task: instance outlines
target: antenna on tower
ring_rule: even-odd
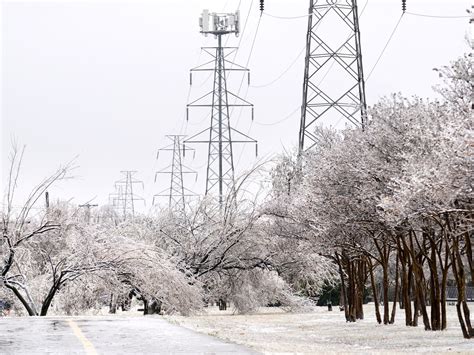
[[[185,135],[167,135],[166,137],[173,142],[169,145],[159,149],[157,153],[157,160],[160,152],[168,151],[172,152],[172,163],[167,167],[155,173],[155,182],[156,184],[158,174],[170,174],[170,187],[153,196],[153,205],[155,205],[155,197],[167,197],[169,202],[168,206],[170,210],[185,212],[186,197],[196,196],[191,191],[184,187],[184,174],[195,174],[197,179],[197,172],[183,165],[182,160],[182,155],[184,156],[185,151],[195,151],[193,148],[181,147]]]
[[[227,58],[230,54],[236,52],[236,47],[222,47],[222,37],[231,34],[238,36],[240,23],[239,12],[222,14],[212,13],[204,9],[200,21],[201,33],[206,36],[210,34],[214,35],[218,42],[217,47],[202,47],[203,51],[211,56],[212,60],[191,70],[191,74],[195,72],[208,71],[214,72],[214,79],[213,90],[193,101],[187,105],[187,112],[189,116],[189,108],[211,108],[211,123],[209,127],[186,139],[182,143],[208,143],[208,157],[205,195],[217,192],[219,203],[222,207],[224,195],[235,192],[234,177],[233,145],[237,143],[253,143],[257,145],[256,140],[241,132],[231,126],[229,107],[247,107],[251,109],[253,121],[253,104],[233,93],[227,89],[227,72],[238,71],[249,74],[249,69],[231,62]],[[236,100],[233,104],[229,103],[229,97]]]
[[[136,171],[125,170],[120,172],[124,175],[122,179],[115,182],[116,193],[109,195],[109,200],[112,196],[113,205],[119,213],[120,216],[121,214],[124,221],[131,217],[133,219],[135,216],[135,207],[134,202],[139,200],[145,202],[144,198],[139,196],[134,193],[134,185],[140,184],[144,188],[143,181],[135,179],[133,176],[136,172]]]
[[[316,124],[322,123],[322,120],[335,126],[343,119],[363,129],[366,122],[366,106],[365,85],[362,61],[362,57],[357,0],[326,0],[322,1],[310,0],[308,23],[302,105],[299,138],[299,149],[300,153],[313,147],[320,140],[315,132]],[[332,25],[335,20],[340,24],[338,31],[334,31],[332,26],[327,26],[328,22]],[[348,31],[348,35],[344,33],[344,29]]]

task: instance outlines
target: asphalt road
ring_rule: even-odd
[[[103,317],[42,317],[0,318],[0,354],[167,354],[256,354],[256,352],[241,346],[225,342],[209,336],[197,333],[170,323],[158,317],[140,317],[107,316]]]

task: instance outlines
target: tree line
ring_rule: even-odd
[[[464,338],[474,337],[467,297],[467,286],[473,286],[474,271],[473,258],[473,126],[471,102],[472,96],[472,65],[468,54],[438,71],[445,84],[436,88],[441,98],[433,101],[416,97],[406,98],[399,94],[383,99],[370,109],[370,117],[365,129],[346,130],[342,132],[320,127],[317,133],[319,140],[316,148],[300,157],[288,155],[282,159],[274,172],[274,201],[269,210],[279,221],[282,233],[310,239],[316,244],[320,244],[320,253],[333,260],[338,268],[341,287],[341,300],[347,321],[353,322],[364,317],[362,304],[366,287],[370,284],[377,322],[389,325],[395,321],[397,302],[402,306],[406,326],[417,326],[419,314],[426,330],[446,330],[446,290],[449,281],[456,285],[458,293],[456,310]],[[393,299],[391,308],[388,300]]]

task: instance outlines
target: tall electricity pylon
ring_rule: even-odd
[[[123,220],[125,220],[131,217],[133,219],[135,215],[135,209],[134,202],[138,200],[145,200],[141,197],[137,196],[133,191],[133,185],[140,184],[144,188],[143,182],[134,178],[133,175],[137,171],[120,171],[124,175],[123,179],[119,180],[115,182],[116,193],[111,195],[113,199],[113,204],[117,209],[122,216]]]
[[[310,0],[308,23],[302,105],[299,138],[299,152],[310,149],[319,141],[315,131],[316,125],[325,122],[336,126],[343,119],[363,128],[366,122],[366,107],[365,84],[363,71],[357,0]]]
[[[186,197],[195,196],[191,191],[184,187],[184,180],[183,176],[186,174],[195,174],[197,177],[197,172],[183,165],[182,160],[182,153],[189,150],[194,151],[194,149],[182,146],[185,135],[166,135],[167,138],[174,142],[169,145],[159,149],[157,155],[157,160],[159,157],[159,153],[165,151],[172,151],[172,163],[166,168],[155,173],[155,183],[156,183],[158,174],[170,174],[170,187],[153,196],[153,205],[155,205],[155,197],[167,197],[169,202],[168,206],[170,210],[185,212]]]
[[[253,143],[258,144],[256,140],[232,127],[230,121],[229,107],[251,107],[253,117],[253,104],[227,90],[227,72],[234,71],[249,72],[249,70],[226,59],[230,54],[236,52],[236,47],[222,47],[222,36],[234,33],[237,37],[239,33],[239,13],[231,14],[217,14],[204,10],[200,19],[201,33],[205,35],[211,34],[217,38],[217,47],[205,47],[201,49],[214,59],[191,70],[190,82],[192,86],[192,72],[210,71],[214,73],[213,90],[195,100],[187,105],[188,117],[190,107],[211,108],[211,123],[209,127],[184,140],[184,143],[208,143],[208,158],[205,195],[217,192],[219,203],[222,207],[225,195],[235,193],[234,176],[233,143]],[[209,64],[214,64],[212,68],[208,68]],[[229,103],[231,98],[234,103]]]

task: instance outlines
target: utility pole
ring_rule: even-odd
[[[116,194],[111,195],[118,195],[112,199],[117,206],[121,208],[121,213],[124,221],[130,217],[133,219],[135,215],[135,210],[134,201],[140,200],[145,201],[142,197],[137,196],[133,191],[133,185],[140,184],[144,188],[143,181],[137,180],[132,176],[137,172],[135,171],[127,171],[121,171],[121,173],[124,174],[124,178],[115,182]]]
[[[246,72],[250,81],[249,70],[226,59],[229,55],[238,49],[234,47],[222,47],[222,37],[233,33],[238,36],[240,23],[239,12],[223,14],[211,13],[207,10],[204,10],[200,19],[201,33],[206,36],[210,34],[217,38],[217,47],[203,47],[203,51],[211,56],[212,60],[191,70],[190,77],[190,82],[192,86],[192,73],[210,71],[214,73],[213,90],[187,105],[187,114],[189,118],[189,108],[211,108],[211,123],[209,127],[184,140],[184,144],[193,143],[208,143],[208,157],[205,195],[217,193],[219,203],[222,209],[225,195],[235,193],[234,175],[233,145],[237,143],[253,143],[257,146],[256,140],[232,127],[230,121],[229,107],[250,107],[253,115],[253,104],[227,90],[227,72],[234,71]],[[229,98],[234,99],[234,103],[229,103]],[[213,63],[213,68],[208,66]]]
[[[97,204],[93,204],[88,203],[84,204],[78,206],[81,208],[84,208],[85,210],[85,217],[87,224],[90,224],[91,210],[92,207],[96,207],[99,205]]]
[[[47,190],[45,193],[45,206],[47,211],[49,210],[50,204],[49,193]]]
[[[157,160],[160,152],[168,151],[172,152],[172,163],[167,167],[155,173],[155,183],[156,183],[158,174],[170,174],[170,187],[153,196],[153,205],[155,205],[155,197],[168,197],[168,205],[169,209],[185,213],[185,198],[195,195],[192,192],[184,187],[184,180],[183,176],[186,174],[195,174],[197,178],[197,172],[183,165],[182,160],[182,155],[186,150],[191,151],[195,149],[182,146],[182,142],[185,136],[183,135],[167,135],[166,137],[173,142],[169,145],[159,149],[157,153]]]
[[[318,137],[315,132],[316,124],[328,123],[336,126],[343,119],[363,129],[366,122],[366,106],[365,85],[362,61],[362,57],[357,0],[310,0],[308,22],[302,104],[299,137],[299,149],[300,153],[313,147],[318,141]]]

